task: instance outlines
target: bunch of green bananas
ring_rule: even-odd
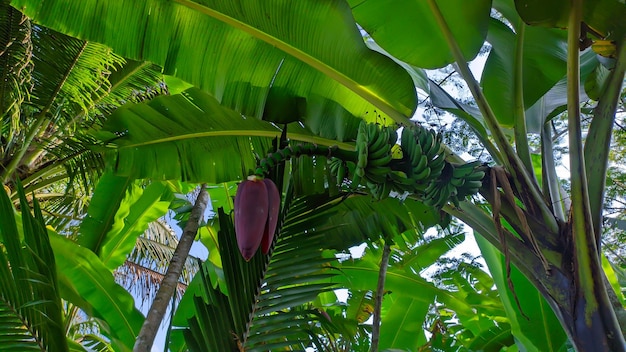
[[[429,184],[424,191],[424,203],[428,205],[440,208],[450,201],[458,207],[461,200],[470,195],[477,193],[482,185],[482,180],[485,176],[485,172],[479,168],[481,164],[478,160],[473,162],[458,165],[447,163],[443,169],[440,177]]]
[[[435,180],[440,176],[445,165],[445,151],[442,143],[442,139],[441,135],[417,125],[404,126],[401,136],[401,144],[403,155],[403,163],[398,170],[390,175],[397,189],[402,192],[406,191],[420,195],[424,195],[425,189]]]
[[[479,169],[480,163],[450,164],[445,159],[445,151],[442,141],[442,136],[434,131],[415,125],[404,127],[401,137],[401,146],[396,145],[398,137],[395,127],[386,127],[361,121],[356,140],[356,157],[351,161],[345,161],[338,158],[329,159],[329,168],[331,173],[336,176],[338,185],[343,184],[348,173],[352,174],[351,188],[355,189],[360,185],[365,185],[376,200],[384,199],[393,191],[400,193],[409,192],[423,199],[425,204],[441,208],[450,201],[456,205],[467,196],[474,194],[480,189],[485,172]],[[393,156],[396,149],[401,149],[400,155]]]
[[[334,157],[328,160],[328,166],[330,173],[336,177],[336,181],[337,185],[341,186],[344,182],[348,171],[348,167],[346,162],[339,158]]]
[[[388,176],[392,171],[389,164],[393,159],[392,149],[398,138],[396,130],[393,126],[380,126],[376,124],[369,124],[362,120],[359,126],[356,142],[356,156],[354,162],[348,161],[342,161],[338,158],[334,158],[329,161],[329,167],[331,174],[336,175],[338,184],[342,184],[347,173],[352,173],[351,184],[351,188],[355,189],[360,185],[364,185],[368,187],[375,199],[382,199],[388,196],[393,187],[393,183]]]

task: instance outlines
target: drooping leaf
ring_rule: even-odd
[[[254,154],[265,155],[271,142],[271,138],[280,134],[280,130],[268,123],[252,118],[245,118],[233,111],[222,106],[212,97],[196,89],[190,89],[179,95],[158,97],[146,103],[127,105],[115,111],[104,125],[99,134],[105,140],[113,138],[117,148],[111,152],[114,158],[111,166],[118,175],[125,175],[135,178],[150,178],[158,180],[181,179],[185,181],[217,183],[240,179],[249,174],[256,168],[256,160]],[[258,143],[262,150],[252,150],[253,143]]]
[[[100,180],[91,201],[87,215],[81,223],[80,234],[77,241],[82,246],[89,249],[95,253],[99,254],[106,239],[106,235],[112,228],[115,222],[115,216],[120,205],[126,195],[127,190],[131,187],[132,181],[129,177],[117,176],[107,172]],[[118,223],[117,227],[123,227],[123,223]]]
[[[584,22],[600,35],[607,38],[620,40],[626,29],[626,24],[623,22],[626,17],[626,7],[623,2],[616,0],[585,0],[583,3],[583,18]],[[568,16],[570,12],[571,4],[566,1],[551,0],[547,1],[529,0],[515,0],[515,6],[523,20],[532,25],[540,26],[566,28],[568,24]]]
[[[170,202],[163,199],[168,188],[162,183],[154,182],[144,189],[133,189],[123,201],[116,213],[115,220],[116,224],[120,223],[124,226],[120,229],[115,224],[106,236],[99,256],[107,268],[113,269],[122,264],[135,245],[137,238],[148,229],[148,225],[166,213]]]
[[[505,259],[503,255],[481,236],[477,235],[476,239],[479,246],[499,291],[511,325],[511,330],[517,341],[528,350],[547,351],[559,351],[568,339],[563,329],[551,308],[541,294],[515,266],[511,265],[511,279],[514,283],[515,293],[510,291],[507,282]],[[516,296],[520,303],[521,312],[515,301]]]
[[[389,58],[368,49],[362,41],[347,4],[340,2],[327,3],[316,1],[271,1],[267,2],[241,1],[225,3],[220,1],[184,2],[147,1],[131,9],[124,2],[109,2],[105,4],[95,1],[72,3],[61,1],[46,1],[16,0],[11,4],[44,25],[93,41],[108,45],[121,55],[138,60],[150,61],[163,66],[166,74],[173,74],[213,94],[224,104],[251,116],[267,118],[282,122],[293,121],[304,115],[326,113],[335,109],[337,104],[350,115],[361,116],[366,112],[377,109],[399,121],[410,115],[417,103],[410,77]],[[326,107],[317,111],[308,108],[321,105]],[[111,27],[117,29],[114,36]]]
[[[390,348],[405,350],[410,350],[425,343],[426,339],[422,325],[423,319],[430,306],[425,304],[420,300],[404,296],[396,296],[392,293],[384,298],[384,304],[386,311],[384,317],[381,322],[380,341],[379,345],[381,349]]]
[[[481,83],[486,97],[496,116],[501,124],[509,127],[513,126],[513,112],[516,90],[514,82],[514,73],[517,68],[516,53],[517,40],[523,40],[523,48],[522,67],[524,107],[529,108],[552,87],[566,75],[566,33],[560,30],[528,26],[521,24],[523,35],[517,34],[510,28],[499,20],[491,19],[487,40],[492,47],[483,72]],[[516,24],[517,19],[508,19]]]
[[[56,273],[57,266],[40,208],[35,200],[34,205],[34,214],[31,214],[28,203],[20,185],[18,190],[21,208],[26,210],[21,215],[23,230],[18,232],[16,220],[17,215],[6,192],[0,192],[0,232],[2,240],[0,244],[0,349],[8,351],[69,351],[63,325],[62,309]],[[20,232],[24,237],[22,242]]]
[[[396,58],[409,64],[422,68],[437,68],[442,67],[454,61],[441,27],[434,14],[435,12],[428,1],[413,1],[407,0],[399,1],[377,0],[350,0],[349,2],[356,20],[379,45]],[[478,53],[483,44],[487,31],[487,21],[491,7],[491,0],[474,1],[471,7],[461,0],[445,1],[433,1],[439,8],[444,18],[464,56],[468,61],[474,58]]]
[[[119,341],[122,345],[131,350],[144,319],[142,314],[135,307],[133,297],[125,290],[115,282],[111,272],[92,251],[59,235],[50,236],[50,242],[54,251],[58,274],[61,281],[71,286],[65,288],[66,292],[74,292],[84,301],[78,302],[72,302],[107,323],[109,337]]]

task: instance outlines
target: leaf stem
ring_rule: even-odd
[[[517,38],[515,50],[514,63],[514,75],[513,79],[514,83],[514,130],[516,149],[519,156],[527,171],[531,177],[535,178],[534,170],[531,157],[528,143],[524,102],[523,67],[525,25],[520,18],[516,39]]]
[[[601,241],[602,209],[604,198],[607,168],[610,145],[616,113],[617,103],[619,99],[626,69],[626,37],[618,44],[618,53],[614,69],[610,73],[607,86],[603,92],[594,111],[594,116],[590,125],[584,146],[585,170],[588,177],[588,192],[594,232],[596,236],[596,245],[600,248]]]
[[[582,349],[594,346],[605,346],[609,349],[617,351],[625,351],[626,343],[619,327],[615,313],[611,306],[603,279],[604,273],[601,266],[590,206],[581,131],[579,91],[580,83],[580,68],[579,45],[582,17],[582,0],[572,0],[568,24],[568,57],[567,76],[569,145],[570,149],[571,191],[572,207],[570,217],[570,224],[574,256],[574,271],[576,301],[574,307],[574,312],[579,321],[575,325],[577,348]],[[600,324],[602,331],[598,332],[593,328],[593,324]]]
[[[566,222],[565,210],[558,176],[556,172],[556,165],[554,161],[553,146],[552,133],[550,123],[546,122],[542,128],[541,137],[542,159],[542,168],[543,188],[550,197],[552,208],[556,218],[563,222]]]
[[[502,161],[507,169],[512,175],[520,192],[524,192],[532,202],[526,202],[531,211],[540,213],[546,225],[551,232],[558,232],[558,225],[555,219],[542,196],[538,187],[527,171],[524,165],[509,143],[509,142],[498,122],[479,85],[472,73],[452,33],[438,7],[435,0],[427,0],[430,6],[437,22],[444,35],[455,60],[460,74],[466,82],[481,112],[498,148],[503,152]],[[538,207],[538,209],[531,209],[534,207]]]

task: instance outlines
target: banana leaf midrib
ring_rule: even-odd
[[[175,2],[204,14],[233,27],[239,29],[264,42],[275,47],[305,63],[351,90],[366,100],[371,102],[399,123],[409,123],[409,118],[397,110],[377,94],[369,89],[365,86],[355,81],[344,74],[311,55],[291,45],[280,39],[265,32],[224,14],[220,12],[188,0],[175,0]]]
[[[157,144],[204,138],[233,136],[234,137],[264,137],[275,138],[281,136],[281,130],[272,131],[268,131],[244,129],[242,130],[233,129],[231,130],[226,130],[210,132],[202,132],[183,134],[169,137],[153,139],[145,142],[137,142],[130,144],[119,145],[118,149],[134,148],[139,147]],[[353,143],[340,142],[310,135],[294,133],[286,133],[290,140],[326,146],[330,147],[335,146],[343,150],[355,151],[355,147]]]

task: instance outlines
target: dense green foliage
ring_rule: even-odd
[[[185,226],[194,205],[184,196],[198,183],[207,183],[212,211],[202,222],[196,237],[209,251],[206,260],[188,259],[173,300],[166,343],[172,351],[291,350],[367,351],[371,349],[470,351],[624,351],[626,266],[624,259],[624,73],[626,69],[626,8],[619,0],[551,1],[502,0],[484,1],[281,1],[146,0],[132,5],[125,1],[0,0],[0,174],[6,192],[0,193],[0,351],[131,351],[142,327],[152,323],[135,307],[162,280],[178,239],[160,218]],[[233,201],[238,183],[254,172],[267,153],[303,144],[327,154],[295,156],[261,169],[278,185],[282,196],[277,235],[268,255],[257,253],[248,263],[240,255],[233,226]],[[416,122],[440,133],[421,134],[437,141],[426,163],[436,171],[430,179],[418,161],[425,142],[409,138],[395,145],[390,130],[411,130]],[[471,192],[457,194],[466,181],[451,175],[465,163],[465,152],[481,160]],[[358,132],[362,121],[387,127],[385,144]],[[475,238],[481,253],[451,257],[465,240]],[[427,186],[445,188],[453,181],[458,184],[436,203],[428,199]],[[467,63],[477,57],[485,62],[478,82]],[[360,256],[350,254],[355,245],[365,250]]]

